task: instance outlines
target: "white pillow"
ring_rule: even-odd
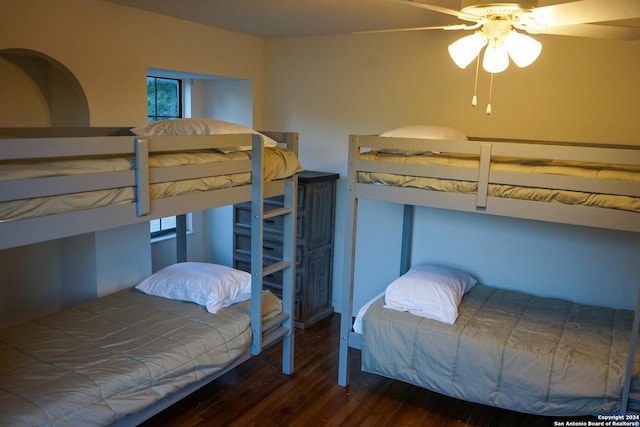
[[[463,272],[439,266],[424,264],[413,267],[406,273],[391,283],[387,288],[385,294],[385,307],[400,311],[407,311],[412,314],[450,324],[454,323],[458,316],[458,306],[464,294],[476,284],[477,280],[468,274]]]
[[[382,133],[378,136],[384,137],[415,138],[427,139],[464,141],[468,139],[464,133],[451,127],[435,125],[411,125],[390,130]],[[439,152],[429,151],[382,149],[381,152],[393,154],[411,155],[414,154],[439,154]]]
[[[184,118],[152,122],[131,129],[131,132],[138,136],[184,135],[230,134],[256,134],[264,136],[264,145],[267,147],[275,147],[279,144],[273,139],[261,134],[255,130],[244,126],[229,122],[205,118]],[[229,148],[221,148],[217,150],[224,152],[239,151],[247,151],[252,149],[251,145]]]
[[[251,295],[251,277],[249,273],[221,265],[195,262],[183,262],[166,267],[148,277],[136,286],[137,289],[147,294],[176,300],[192,302],[204,306],[208,312],[215,314],[219,309],[249,299]]]

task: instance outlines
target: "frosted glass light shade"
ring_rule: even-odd
[[[542,44],[538,41],[527,35],[511,31],[505,40],[505,45],[509,55],[516,65],[520,67],[526,67],[533,63],[537,59],[541,52]]]
[[[483,63],[483,68],[490,73],[499,73],[507,69],[509,64],[509,57],[507,49],[504,43],[493,41],[487,46],[484,54]]]
[[[449,45],[448,50],[453,61],[462,69],[466,68],[478,55],[487,42],[486,37],[481,33],[477,32],[471,35],[466,36]]]

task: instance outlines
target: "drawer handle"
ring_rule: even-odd
[[[263,249],[267,251],[274,251],[275,249],[275,248],[267,246],[263,246]]]
[[[276,222],[273,220],[265,220],[266,223],[270,224],[274,224]]]

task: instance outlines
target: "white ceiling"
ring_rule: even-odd
[[[263,37],[278,37],[350,33],[354,31],[362,30],[447,24],[457,20],[453,17],[382,0],[108,0],[113,2],[154,12],[233,31]],[[455,9],[459,8],[459,0],[436,0],[431,3]]]
[[[357,31],[426,26],[435,26],[462,23],[453,16],[413,7],[386,0],[107,0],[120,4],[237,32],[263,37],[280,37],[314,35],[345,34]],[[427,3],[460,11],[461,0],[431,0]],[[568,2],[572,0],[539,0],[539,6]],[[640,26],[640,18],[624,24],[630,26]]]

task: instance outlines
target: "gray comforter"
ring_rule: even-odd
[[[0,424],[4,426],[70,426],[107,425],[144,408],[189,384],[215,373],[248,351],[251,339],[249,301],[224,309],[213,315],[198,305],[149,296],[131,288],[46,317],[0,331]],[[272,304],[264,313],[272,314],[282,308],[278,299],[266,293],[263,302]]]
[[[610,413],[619,409],[622,385],[626,368],[633,312],[581,305],[558,299],[541,298],[521,293],[476,285],[462,300],[457,321],[451,325],[384,308],[382,299],[375,302],[363,316],[363,370],[410,383],[460,399],[530,413],[561,416]],[[632,388],[637,388],[635,376]]]

